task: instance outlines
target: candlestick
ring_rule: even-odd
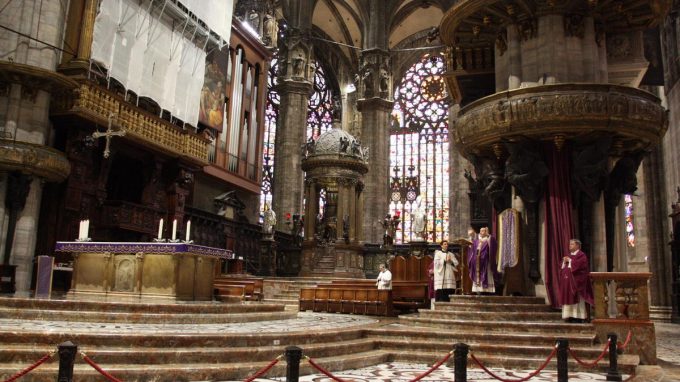
[[[158,233],[157,238],[160,239],[162,238],[162,236],[164,221],[162,217],[159,222],[158,231]]]
[[[191,222],[190,220],[187,221],[186,232],[186,237],[185,241],[188,242],[189,242],[190,238]]]
[[[175,218],[173,221],[172,236],[171,236],[173,241],[176,240],[176,233],[177,225],[177,221]]]

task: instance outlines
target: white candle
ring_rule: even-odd
[[[176,233],[177,225],[177,221],[175,218],[173,221],[172,235],[172,239],[173,241],[176,240]]]
[[[186,230],[186,237],[185,241],[188,242],[189,242],[190,238],[191,222],[190,220],[187,221]]]
[[[83,235],[84,222],[85,221],[81,220],[79,226],[78,238],[79,240],[84,238]]]
[[[85,220],[84,237],[84,238],[88,238],[89,236],[89,219],[88,219],[86,220]]]
[[[164,221],[162,217],[159,222],[158,230],[158,234],[157,238],[160,239],[162,238],[163,227]]]

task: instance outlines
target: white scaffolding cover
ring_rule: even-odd
[[[157,10],[154,15],[149,14],[149,3],[136,0],[102,0],[95,22],[91,58],[107,69],[110,76],[122,83],[125,88],[155,101],[164,109],[168,110],[176,117],[195,126],[198,122],[200,94],[204,79],[206,54],[204,40],[198,42],[184,34],[185,21],[176,21],[172,24],[159,18]],[[220,35],[225,41],[229,41],[233,0],[183,0],[188,9],[205,22],[208,27]],[[155,5],[162,7],[166,0],[162,0]]]

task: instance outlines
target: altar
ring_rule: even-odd
[[[57,242],[55,251],[70,253],[73,257],[73,273],[69,295],[78,296],[84,295],[110,297],[156,298],[172,300],[212,300],[215,270],[221,259],[233,259],[234,253],[228,250],[185,243],[133,243],[111,242]]]

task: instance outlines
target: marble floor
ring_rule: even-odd
[[[102,333],[156,333],[160,332],[189,334],[194,333],[241,333],[292,332],[313,329],[317,330],[393,324],[390,320],[380,321],[372,317],[305,312],[300,312],[295,319],[246,323],[220,324],[138,324],[24,320],[0,319],[0,332],[43,331],[49,332],[53,331],[79,333],[97,332]],[[357,382],[380,381],[408,381],[427,370],[430,365],[394,362],[365,368],[333,373],[344,380]],[[658,360],[664,371],[664,378],[653,379],[659,381],[680,381],[680,325],[668,324],[656,324]],[[453,368],[443,366],[422,380],[427,381],[454,381]],[[600,374],[579,372],[570,374],[569,381],[605,381],[605,376]],[[494,372],[502,377],[510,379],[520,379],[534,370],[520,370],[516,371],[493,368]],[[490,382],[495,380],[479,369],[468,369],[468,381]],[[301,377],[300,382],[331,382],[331,378],[319,374]],[[545,371],[531,381],[556,381],[556,371]],[[261,381],[284,381],[285,378],[268,379],[264,377],[256,380]]]

